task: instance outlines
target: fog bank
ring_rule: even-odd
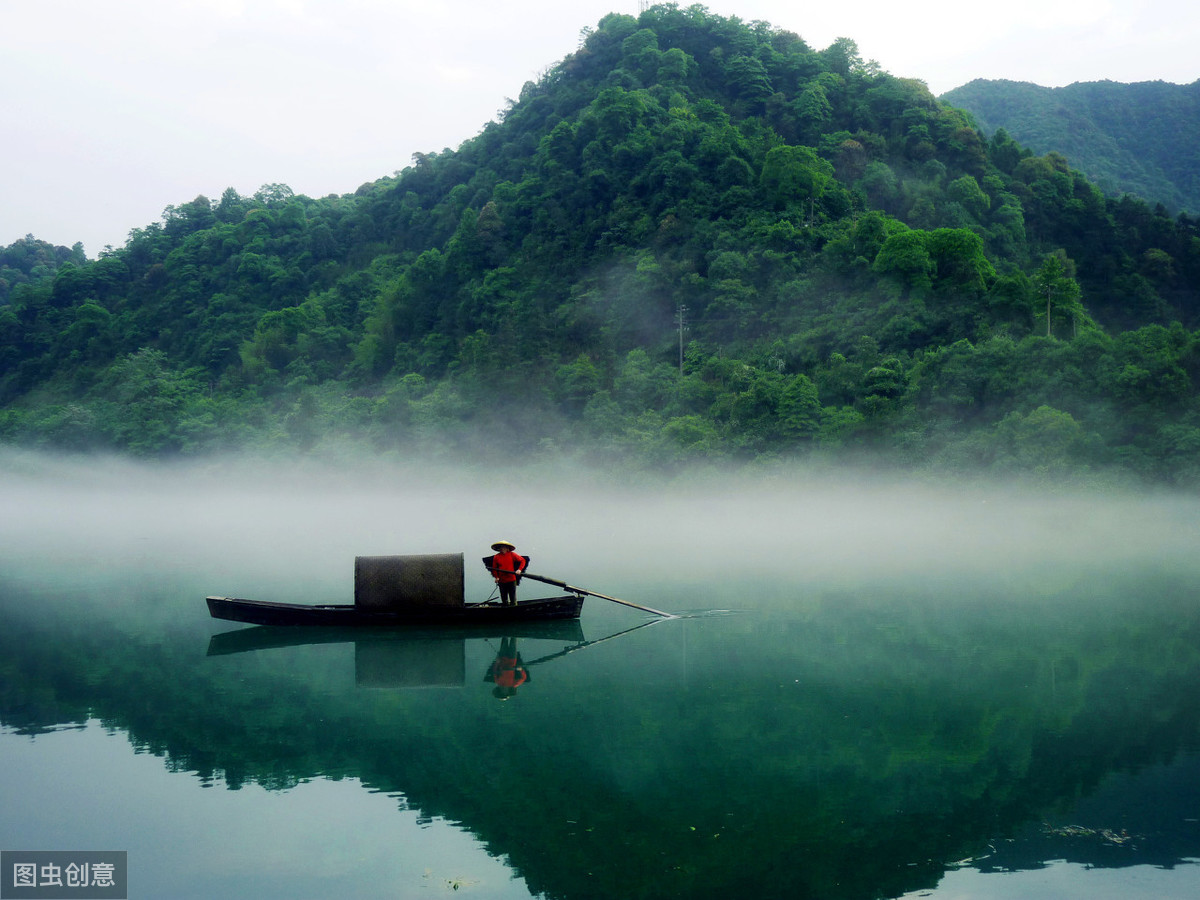
[[[802,582],[843,583],[902,576],[988,575],[1054,567],[1110,569],[1190,558],[1200,536],[1200,501],[1185,496],[1058,494],[997,484],[934,484],[882,479],[857,472],[772,471],[754,475],[695,475],[655,484],[587,473],[455,469],[426,464],[338,466],[226,459],[169,465],[8,453],[0,459],[0,558],[6,571],[75,568],[83,577],[130,564],[211,579],[211,592],[271,591],[271,584],[303,582],[335,596],[350,591],[354,555],[465,552],[469,592],[488,588],[478,559],[497,538],[509,539],[534,560],[531,571],[597,589],[635,589],[641,581],[699,584],[782,575]]]

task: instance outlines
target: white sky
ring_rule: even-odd
[[[164,208],[204,195],[216,201],[227,186],[249,196],[265,183],[284,183],[310,197],[346,192],[410,165],[412,153],[454,148],[477,133],[527,82],[577,48],[580,30],[611,12],[637,14],[638,0],[511,0],[507,4],[476,0],[148,0],[0,0],[0,247],[28,234],[67,247],[81,240],[88,255],[124,244],[130,230],[158,221]],[[1187,0],[1015,0],[1000,4],[937,0],[800,3],[781,0],[714,0],[704,4],[712,13],[768,22],[798,34],[817,50],[843,35],[893,75],[923,79],[937,95],[976,78],[1005,78],[1053,86],[1093,80],[1195,82],[1200,76],[1200,4]]]

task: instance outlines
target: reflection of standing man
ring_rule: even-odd
[[[491,548],[497,552],[490,560],[490,569],[499,588],[502,605],[516,605],[516,589],[520,575],[528,564],[526,559],[514,552],[516,547],[510,542],[502,540],[492,544]]]
[[[485,679],[494,682],[493,695],[503,701],[515,695],[517,688],[528,680],[528,674],[517,650],[515,637],[504,637],[501,643],[501,648],[492,664]]]

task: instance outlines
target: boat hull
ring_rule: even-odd
[[[577,595],[520,601],[514,606],[506,606],[496,603],[467,604],[460,607],[433,607],[401,610],[364,608],[352,605],[311,605],[258,601],[235,598],[210,596],[206,598],[211,617],[220,619],[258,625],[364,627],[501,625],[515,622],[548,621],[579,618],[585,597]]]

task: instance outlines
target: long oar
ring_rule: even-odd
[[[525,663],[527,667],[553,660],[594,645],[620,637],[642,628],[660,623],[662,619],[644,621],[637,625],[619,632],[605,637],[568,646],[562,650]]]
[[[593,596],[667,618],[677,618],[672,614],[599,593],[572,586],[561,581],[521,571],[520,577],[528,578],[555,586],[574,592]]]

